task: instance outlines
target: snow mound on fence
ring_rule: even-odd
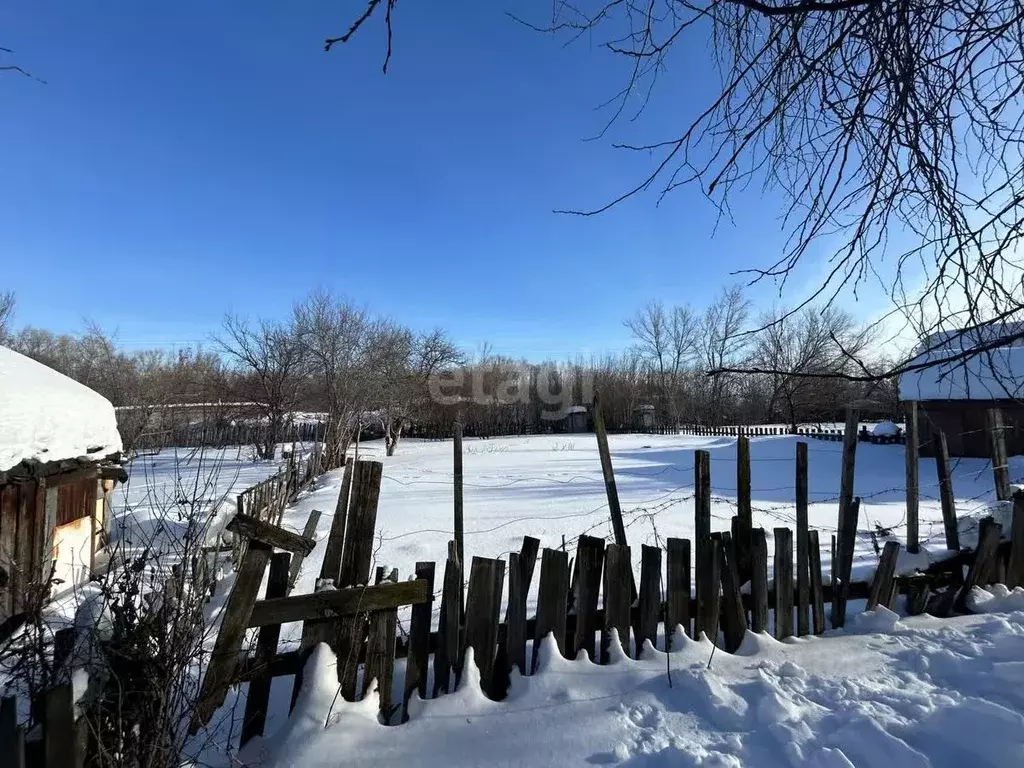
[[[895,437],[899,435],[901,430],[893,421],[882,421],[875,425],[872,430],[871,435],[879,437]]]
[[[572,661],[561,657],[551,636],[542,642],[539,673],[525,678],[513,671],[511,690],[503,703],[485,699],[472,653],[467,653],[464,677],[456,692],[427,701],[412,698],[409,723],[391,727],[380,724],[376,694],[351,704],[337,696],[336,658],[322,645],[307,665],[305,686],[294,715],[277,733],[250,743],[239,757],[276,768],[359,765],[445,766],[514,765],[545,766],[745,766],[937,766],[1021,764],[1024,753],[1024,613],[960,617],[941,621],[928,617],[899,620],[888,610],[865,616],[855,632],[781,642],[748,633],[742,654],[713,653],[711,642],[677,638],[679,649],[668,655],[646,647],[639,661],[627,658],[613,641],[613,664],[595,666],[584,653]]]
[[[122,450],[114,409],[107,399],[85,386],[42,364],[0,345],[0,472],[6,471],[26,460],[43,463],[72,459],[98,460]]]

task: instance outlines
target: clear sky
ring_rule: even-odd
[[[417,327],[444,326],[468,352],[487,339],[500,353],[535,358],[617,350],[629,342],[621,319],[650,298],[704,306],[735,269],[768,263],[779,255],[781,200],[756,188],[734,201],[735,221],[716,224],[716,212],[696,189],[674,193],[658,207],[656,193],[642,195],[597,218],[556,215],[552,209],[600,205],[643,178],[654,158],[615,151],[610,142],[667,139],[708,99],[717,81],[706,49],[681,50],[642,119],[621,124],[604,140],[584,141],[603,125],[604,113],[594,110],[625,82],[625,62],[585,40],[564,48],[563,41],[529,31],[504,16],[507,9],[543,21],[550,13],[550,0],[407,0],[396,7],[393,59],[383,76],[384,19],[375,19],[349,44],[324,53],[322,40],[344,32],[362,2],[47,0],[14,0],[0,10],[0,46],[15,49],[13,60],[46,81],[46,85],[8,73],[0,77],[3,138],[0,153],[0,290],[15,289],[20,304],[15,322],[74,332],[89,317],[134,346],[205,341],[227,311],[280,317],[311,288],[323,286]],[[768,287],[752,294],[763,305],[774,299]]]

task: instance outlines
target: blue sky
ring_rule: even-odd
[[[18,322],[74,332],[89,317],[134,346],[206,340],[227,311],[280,317],[308,290],[322,286],[417,327],[443,326],[469,351],[485,339],[503,354],[541,358],[618,350],[630,340],[621,320],[649,298],[704,306],[735,269],[771,262],[779,253],[781,199],[755,188],[734,202],[736,221],[715,226],[715,211],[696,189],[676,192],[658,207],[656,194],[642,195],[597,218],[556,215],[552,209],[600,205],[641,179],[655,158],[616,152],[609,143],[667,138],[709,97],[716,81],[706,49],[681,50],[642,120],[619,125],[605,140],[587,141],[604,123],[595,107],[615,93],[626,77],[625,62],[584,40],[572,46],[523,28],[504,16],[506,8],[543,21],[551,2],[449,0],[398,4],[391,70],[382,76],[383,19],[366,25],[353,42],[324,54],[322,38],[343,33],[361,2],[182,1],[171,2],[16,0],[0,11],[1,43],[47,84],[11,75],[0,77],[4,145],[0,153],[0,288],[17,291]],[[751,294],[763,305],[774,300],[769,288]]]

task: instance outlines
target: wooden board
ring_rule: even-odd
[[[595,650],[596,634],[602,629],[596,619],[598,606],[604,557],[605,543],[603,539],[583,535],[579,537],[576,560],[577,574],[575,607],[577,618],[570,657],[575,658],[581,649],[586,651],[591,661],[597,661]]]
[[[380,585],[323,591],[264,600],[255,602],[248,619],[248,626],[253,627],[300,621],[341,617],[427,602],[431,599],[430,586],[422,579],[396,583],[385,582]]]
[[[531,671],[535,671],[539,660],[540,647],[548,633],[553,633],[560,653],[564,656],[565,646],[566,612],[569,581],[568,559],[567,552],[545,548],[542,552],[539,588]]]
[[[691,577],[691,561],[690,540],[670,537],[667,541],[666,586],[666,636],[671,644],[675,627],[681,626],[685,635],[692,637],[690,621]]]
[[[637,619],[634,629],[635,635],[636,655],[638,659],[642,653],[645,642],[650,641],[652,647],[656,647],[661,605],[661,548],[642,545],[641,554],[641,573],[639,591]]]
[[[630,652],[631,596],[629,586],[632,582],[632,569],[630,555],[630,548],[612,544],[606,549],[603,591],[604,597],[604,618],[601,645],[600,663],[609,664],[610,656],[611,631],[615,630],[624,655],[628,656]]]

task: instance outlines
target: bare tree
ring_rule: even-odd
[[[724,289],[705,311],[702,318],[698,340],[700,363],[704,371],[714,371],[734,365],[745,358],[750,339],[746,333],[751,305],[740,286],[733,286]],[[726,374],[713,377],[704,383],[704,418],[707,423],[720,423],[725,417],[724,407],[727,394],[734,380]]]
[[[393,455],[406,426],[416,418],[418,412],[429,400],[428,382],[431,376],[453,366],[461,365],[464,361],[460,352],[441,330],[417,335],[406,327],[389,321],[379,321],[371,331],[368,358],[373,377],[373,389],[372,400],[383,431],[387,456]]]
[[[297,335],[309,362],[311,374],[319,380],[319,390],[326,404],[325,462],[327,466],[337,466],[346,452],[349,444],[358,428],[360,416],[369,395],[366,354],[368,321],[365,312],[325,291],[314,291],[301,303],[295,306],[294,318]]]
[[[841,379],[842,374],[858,368],[856,361],[863,355],[871,339],[868,330],[858,327],[850,314],[833,306],[819,307],[809,306],[795,315],[784,309],[762,316],[761,320],[764,330],[756,336],[751,362],[775,372],[767,376],[770,386],[769,413],[781,408],[794,432],[800,422],[829,409],[841,412],[844,398],[836,395],[836,389],[845,390],[846,384]],[[806,373],[832,376],[834,380],[806,377]]]
[[[241,375],[240,381],[236,384],[238,396],[249,400],[268,425],[261,444],[257,447],[260,458],[273,458],[277,443],[281,441],[284,430],[300,402],[304,378],[304,357],[292,325],[263,320],[254,325],[240,317],[228,315],[223,322],[223,332],[216,340],[221,349],[234,361]]]
[[[1024,93],[1019,84],[1024,61],[1024,5],[1018,0],[711,0],[695,3],[685,0],[553,0],[551,16],[543,22],[522,21],[536,30],[567,36],[622,60],[624,81],[608,103],[611,112],[602,135],[663,97],[680,104],[678,89],[662,94],[656,79],[672,67],[674,51],[708,49],[721,84],[707,102],[681,118],[678,129],[653,140],[616,142],[615,147],[651,157],[651,169],[615,198],[568,213],[597,215],[635,195],[653,190],[659,199],[684,186],[701,189],[725,218],[733,217],[737,191],[755,184],[777,193],[786,241],[781,250],[745,271],[752,279],[784,283],[801,263],[824,266],[824,278],[801,295],[791,312],[869,287],[886,293],[891,301],[890,319],[928,339],[941,330],[970,330],[995,321],[992,332],[967,336],[963,344],[946,344],[926,361],[905,358],[887,371],[861,370],[854,378],[870,382],[925,365],[964,361],[1024,337],[1024,326],[1004,322],[1024,319],[1024,274],[1019,250],[1024,232]],[[389,59],[394,0],[368,0],[346,34],[327,43],[345,42],[376,13],[384,15]]]
[[[13,291],[7,291],[0,294],[0,342],[4,342],[7,338],[10,328],[10,323],[14,313],[16,303]]]
[[[663,423],[674,424],[678,421],[678,394],[685,366],[692,361],[698,349],[699,320],[689,305],[666,308],[663,303],[654,301],[649,303],[624,322],[632,333],[638,349],[657,378],[660,416]]]

